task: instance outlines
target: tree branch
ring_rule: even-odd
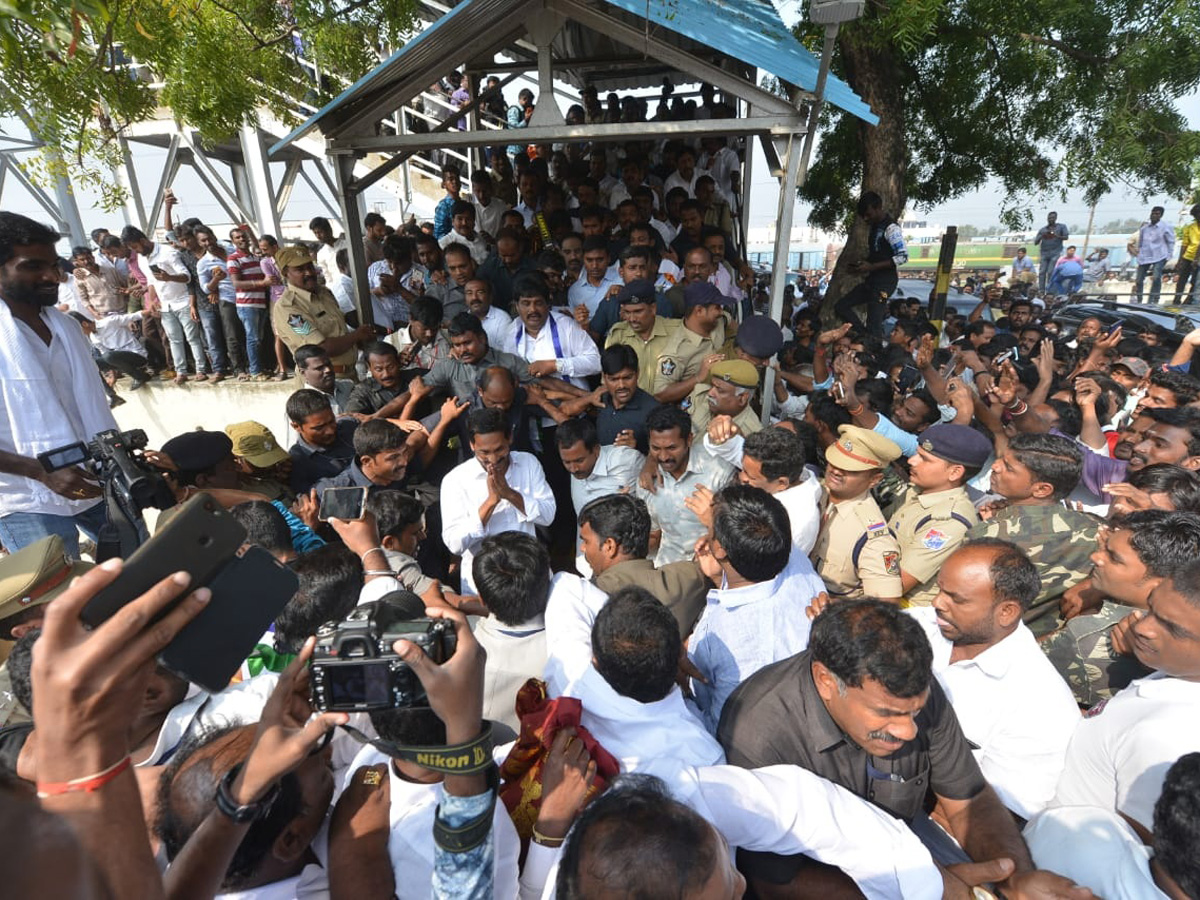
[[[291,32],[290,28],[281,35],[268,41],[261,38],[237,10],[217,0],[206,0],[210,3],[226,13],[233,16],[247,34],[256,44],[258,49],[265,49],[287,38]]]
[[[1060,40],[1027,33],[1018,33],[1018,37],[1028,42],[1058,50],[1064,55],[1079,62],[1088,63],[1097,66],[1105,66],[1116,60],[1116,55],[1104,56],[1098,56],[1084,52],[1073,47]]]

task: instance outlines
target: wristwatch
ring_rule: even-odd
[[[266,817],[269,813],[280,790],[278,782],[260,799],[254,803],[239,805],[233,798],[230,792],[232,784],[242,768],[240,763],[232,768],[220,781],[216,794],[217,810],[237,824],[251,823]]]

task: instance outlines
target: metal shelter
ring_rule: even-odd
[[[567,125],[554,102],[538,103],[529,126],[515,133],[522,144],[684,138],[713,134],[759,137],[772,174],[780,180],[771,312],[781,316],[796,187],[804,177],[806,139],[822,99],[874,125],[879,120],[843,81],[828,76],[828,55],[820,62],[787,29],[769,0],[464,0],[446,8],[433,0],[421,0],[427,14],[442,11],[440,18],[271,148],[271,157],[284,158],[293,144],[320,132],[332,164],[346,231],[352,274],[361,298],[369,297],[363,241],[364,191],[418,152],[483,147],[505,142],[497,131],[480,128],[475,112],[483,98],[474,96],[459,114],[467,119],[467,130],[454,130],[455,115],[427,133],[396,132],[394,113],[452,69],[461,69],[473,85],[478,75],[536,73],[540,96],[550,98],[555,78],[579,86],[593,83],[599,90],[656,85],[667,75],[679,82],[708,82],[739,106],[737,119]],[[756,78],[759,68],[796,87],[794,102],[761,88]],[[361,321],[370,321],[370,304],[360,301]],[[743,191],[749,190],[748,153],[743,168]],[[379,161],[363,175],[363,161]],[[497,52],[517,62],[496,62]]]

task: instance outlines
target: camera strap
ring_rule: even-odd
[[[361,743],[368,744],[390,758],[403,760],[441,774],[458,775],[476,774],[487,771],[493,764],[492,753],[492,724],[486,721],[480,734],[472,740],[461,744],[439,747],[404,746],[379,738],[372,738],[353,726],[347,724],[338,726]]]
[[[491,798],[487,809],[478,816],[457,827],[451,827],[442,820],[439,807],[434,823],[433,835],[435,842],[441,849],[454,853],[463,853],[476,848],[485,842],[491,831],[499,785],[499,771],[492,758],[492,724],[486,721],[480,735],[466,743],[443,747],[405,747],[380,738],[372,739],[360,730],[348,724],[339,726],[358,741],[372,746],[390,758],[406,760],[429,770],[451,775],[461,775],[485,773]]]

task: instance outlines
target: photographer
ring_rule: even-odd
[[[79,558],[78,530],[94,540],[107,515],[99,486],[86,471],[73,466],[47,473],[36,457],[41,452],[92,439],[97,432],[117,428],[87,341],[78,324],[56,309],[59,281],[55,245],[61,236],[54,230],[17,214],[0,211],[0,543],[12,553],[52,533],[61,536],[69,556]]]
[[[431,871],[434,896],[466,899],[516,896],[518,844],[512,822],[487,785],[487,772],[443,775],[396,757],[390,759],[374,747],[365,747],[332,815],[329,840],[329,878],[332,898],[386,897],[403,885],[421,885]],[[457,611],[430,609],[426,613],[453,626],[457,646],[450,658],[438,666],[413,642],[398,640],[393,648],[418,677],[427,695],[428,707],[376,710],[370,716],[382,738],[401,745],[454,746],[471,744],[481,738],[485,653],[475,639],[464,616]],[[494,825],[473,848],[451,855],[439,844],[439,826],[446,825],[466,831],[469,824],[484,827],[494,816]],[[562,835],[583,798],[581,792],[566,803],[569,813]],[[549,812],[551,790],[546,791],[542,815]],[[577,762],[587,767],[587,755]]]

